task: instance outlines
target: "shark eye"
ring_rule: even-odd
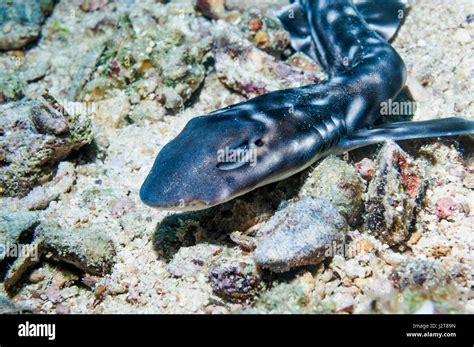
[[[248,164],[254,166],[256,162],[256,154],[257,156],[256,148],[264,145],[263,141],[259,139],[253,142],[245,141],[239,145],[235,147],[227,147],[218,151],[218,162],[216,166],[219,170],[227,171],[236,169]]]

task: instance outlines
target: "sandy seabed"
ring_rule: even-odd
[[[38,212],[41,224],[55,223],[74,234],[88,229],[110,240],[114,249],[110,272],[104,275],[85,274],[71,266],[45,257],[35,268],[28,270],[11,299],[17,305],[37,312],[52,313],[225,313],[245,311],[266,312],[374,312],[451,311],[474,313],[472,292],[474,203],[474,163],[472,148],[459,146],[453,140],[429,141],[423,144],[436,160],[430,168],[424,201],[417,215],[416,228],[401,246],[389,247],[359,226],[349,228],[350,242],[363,245],[363,251],[351,257],[337,255],[316,265],[293,269],[286,275],[266,273],[260,286],[250,286],[256,296],[243,300],[228,299],[210,273],[217,268],[225,268],[227,263],[253,262],[251,253],[229,239],[229,233],[237,230],[219,230],[219,223],[207,223],[209,230],[201,230],[198,217],[192,241],[176,238],[189,249],[162,251],[156,241],[161,231],[160,222],[175,213],[150,209],[139,200],[138,191],[160,149],[177,135],[190,118],[244,99],[242,95],[222,85],[212,71],[187,107],[171,115],[155,104],[149,112],[156,112],[158,120],[149,115],[134,123],[128,122],[130,115],[147,100],[155,100],[153,94],[136,103],[131,95],[126,102],[119,95],[114,103],[120,119],[110,119],[107,111],[92,120],[96,151],[89,148],[65,160],[72,163],[75,178],[70,188]],[[418,107],[413,120],[422,120],[458,116],[474,119],[474,4],[471,0],[440,1],[410,1],[411,9],[393,44],[407,64],[409,76],[408,85]],[[108,18],[107,10],[86,13],[79,9],[80,1],[61,1],[43,26],[41,42],[24,52],[23,64],[36,64],[47,61],[49,65],[45,77],[29,83],[25,93],[28,98],[38,97],[47,87],[52,94],[61,95],[69,88],[81,65],[78,52],[85,52],[110,35],[110,28],[95,34],[89,28]],[[422,298],[417,297],[417,288],[408,292],[394,284],[394,270],[402,278],[418,271],[428,273]],[[456,205],[446,218],[440,218],[436,204],[448,196]],[[247,227],[239,232],[260,228],[272,214],[265,210],[261,217],[239,224]],[[20,198],[2,198],[0,204],[5,211],[20,210],[24,205]],[[14,51],[0,54],[1,65],[15,72]],[[434,270],[426,271],[424,261],[435,261]],[[268,191],[251,195],[258,202]],[[183,225],[175,222],[175,233]],[[284,190],[291,182],[275,188]],[[77,12],[74,17],[69,16],[73,7]],[[232,213],[239,213],[239,209],[230,207]],[[375,158],[376,150],[366,155]],[[429,290],[441,292],[432,295]],[[405,305],[411,299],[413,304]]]

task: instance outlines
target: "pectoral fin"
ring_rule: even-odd
[[[474,135],[474,121],[456,117],[442,119],[414,122],[400,122],[392,123],[370,129],[361,130],[352,134],[341,140],[336,150],[336,154],[338,154],[358,148],[383,142],[387,140],[393,140],[393,141],[434,137],[439,137],[463,135]]]

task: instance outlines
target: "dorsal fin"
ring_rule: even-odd
[[[403,22],[406,15],[406,0],[359,0],[353,2],[370,28],[378,33],[388,41],[393,38]],[[304,53],[313,59],[317,61],[317,57],[314,43],[311,37],[309,23],[301,4],[301,0],[292,2],[289,6],[284,7],[277,15],[284,28],[290,33],[292,47],[296,50]]]

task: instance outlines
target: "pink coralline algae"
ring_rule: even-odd
[[[449,197],[445,197],[438,200],[435,205],[435,212],[438,218],[443,219],[445,219],[451,216],[453,212],[457,209],[457,205],[452,198]]]
[[[375,171],[375,164],[373,160],[366,158],[365,158],[360,161],[354,164],[354,166],[356,170],[363,178],[370,179],[374,175]]]

